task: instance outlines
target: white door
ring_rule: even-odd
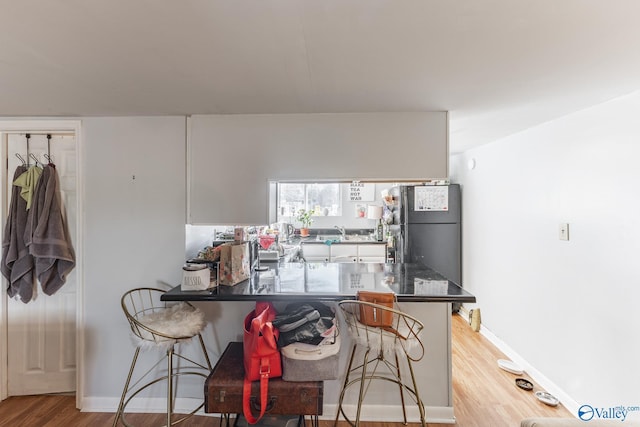
[[[44,294],[38,283],[35,288],[37,292],[36,298],[27,304],[13,299],[7,300],[8,350],[8,395],[23,395],[75,391],[76,381],[76,291],[77,274],[75,269],[68,275],[66,284],[51,296]],[[68,226],[72,241],[76,242],[76,147],[74,135],[53,133],[49,144],[51,157],[58,173],[60,182],[61,199],[66,209]],[[27,157],[27,146],[25,134],[8,134],[7,188],[4,193],[11,197],[12,179],[16,168],[21,162],[14,153]],[[29,140],[29,153],[33,153],[40,162],[46,162],[44,155],[48,151],[46,135],[32,134]],[[33,158],[28,163],[33,164]]]

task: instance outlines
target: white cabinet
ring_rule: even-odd
[[[354,263],[358,262],[358,244],[337,244],[331,246],[331,262],[343,262]]]
[[[330,246],[323,244],[302,244],[301,247],[303,259],[307,262],[326,262],[330,261]]]
[[[306,262],[321,262],[366,263],[382,263],[386,262],[386,245],[382,244],[366,244],[368,243],[348,244],[341,243],[329,246],[324,244],[302,244],[302,255]]]
[[[384,263],[386,260],[386,245],[382,244],[358,244],[358,262],[364,263],[368,262],[377,263]]]

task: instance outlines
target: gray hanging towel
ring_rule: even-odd
[[[25,244],[24,237],[27,221],[26,201],[20,195],[21,187],[13,185],[8,217],[6,222],[2,244],[2,258],[0,264],[0,269],[3,275],[9,282],[7,293],[11,298],[18,296],[22,302],[27,303],[32,299],[33,291],[34,260]],[[14,174],[14,181],[28,170],[25,166],[18,166]]]
[[[27,226],[25,232],[25,241],[29,251],[35,260],[35,272],[44,293],[51,296],[65,284],[67,274],[75,267],[75,254],[67,226],[62,204],[60,199],[59,182],[55,166],[50,164],[45,166],[34,192],[32,205],[29,211]]]

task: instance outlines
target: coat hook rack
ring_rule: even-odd
[[[30,153],[29,156],[29,158],[33,159],[35,161],[35,165],[38,166],[39,162],[40,163],[37,158],[33,153]]]
[[[15,153],[15,156],[21,161],[23,166],[26,166],[27,162],[25,160],[19,153]]]

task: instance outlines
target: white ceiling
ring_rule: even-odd
[[[186,115],[191,114],[354,112],[450,110],[451,151],[456,152],[500,138],[549,120],[640,89],[640,0],[140,0],[0,0],[0,116]]]

